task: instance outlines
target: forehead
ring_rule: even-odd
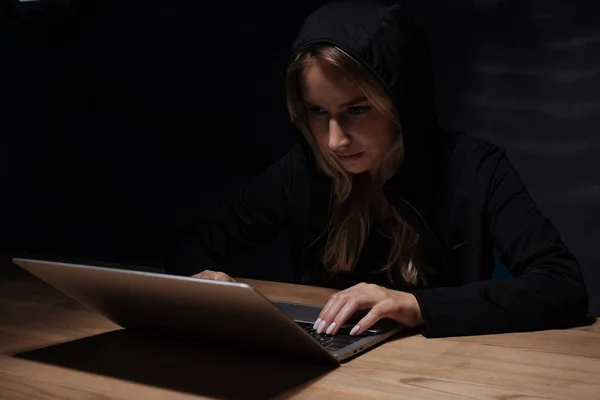
[[[348,101],[362,94],[361,89],[354,79],[350,77],[338,68],[334,66],[317,62],[315,62],[303,69],[300,81],[302,94],[305,100],[315,104],[329,105],[334,106]]]

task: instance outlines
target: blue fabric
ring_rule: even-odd
[[[494,268],[492,276],[492,279],[501,279],[511,277],[512,275],[509,269],[501,262],[500,257],[498,251],[494,250]]]

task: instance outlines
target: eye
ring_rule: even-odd
[[[348,113],[352,115],[358,115],[363,114],[369,111],[371,107],[369,106],[354,106],[348,108]]]
[[[323,115],[327,113],[326,110],[323,109],[318,107],[312,106],[307,106],[307,108],[310,114],[319,115]]]

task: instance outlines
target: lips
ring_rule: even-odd
[[[364,153],[360,152],[358,153],[351,154],[345,155],[337,155],[338,158],[342,160],[349,160],[358,158]]]

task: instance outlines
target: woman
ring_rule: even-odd
[[[289,115],[302,134],[301,142],[242,191],[232,206],[216,217],[189,225],[173,273],[223,280],[232,280],[224,271],[226,255],[237,253],[274,237],[280,229],[289,229],[297,282],[342,289],[330,298],[315,324],[318,333],[335,334],[357,310],[371,310],[352,328],[352,334],[360,334],[381,318],[391,318],[409,327],[421,327],[425,337],[480,334],[568,327],[586,322],[587,297],[578,262],[565,246],[554,227],[541,214],[501,148],[480,139],[443,130],[438,125],[434,104],[430,59],[423,38],[398,5],[390,7],[368,2],[332,2],[316,10],[305,22],[293,46],[291,62],[285,79]],[[494,248],[515,277],[491,281]]]

